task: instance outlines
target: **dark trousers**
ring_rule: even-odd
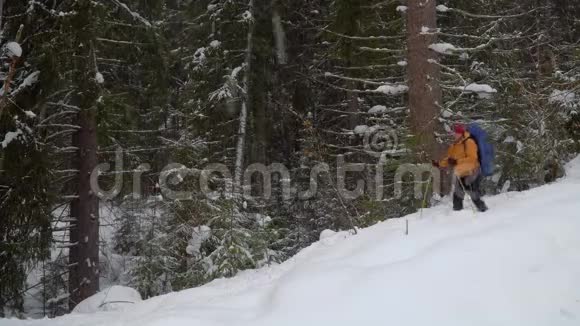
[[[456,177],[454,195],[456,198],[463,200],[465,196],[465,192],[467,191],[474,202],[480,201],[481,197],[481,184],[482,178],[481,174],[478,170],[477,172],[471,175],[464,177]]]
[[[466,192],[468,192],[478,210],[482,212],[486,211],[488,209],[486,204],[481,198],[482,195],[481,190],[481,183],[483,178],[479,170],[477,172],[471,175],[464,177],[456,177],[454,194],[453,195],[453,206],[454,210],[459,210],[463,209],[463,202]]]

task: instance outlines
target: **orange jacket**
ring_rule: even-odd
[[[478,150],[477,144],[474,139],[470,138],[469,132],[465,132],[462,138],[449,147],[447,156],[439,162],[440,167],[444,168],[449,166],[448,159],[451,158],[457,160],[457,164],[454,168],[455,175],[462,177],[470,175],[476,172],[479,167]]]

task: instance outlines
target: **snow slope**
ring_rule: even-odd
[[[275,326],[292,325],[443,325],[447,326],[494,325],[547,325],[580,325],[580,157],[569,165],[567,177],[554,184],[521,193],[508,193],[487,199],[491,210],[484,214],[475,214],[470,209],[455,214],[445,205],[426,210],[420,220],[418,213],[407,217],[410,223],[410,235],[404,236],[405,219],[391,220],[361,231],[355,237],[345,233],[329,234],[285,263],[259,270],[245,272],[232,279],[217,280],[203,287],[154,298],[134,305],[121,312],[105,312],[94,314],[73,314],[52,320],[0,320],[2,326],[42,325],[53,326],[95,326],[262,325]]]

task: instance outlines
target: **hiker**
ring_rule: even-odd
[[[456,211],[462,210],[465,191],[468,191],[475,205],[479,211],[484,212],[488,209],[485,203],[481,198],[480,184],[483,179],[478,156],[478,147],[477,143],[471,136],[464,125],[460,124],[456,124],[453,129],[454,135],[454,143],[449,147],[447,157],[439,161],[431,161],[434,166],[440,168],[452,167],[454,172],[455,180],[455,184],[453,198],[453,209]]]

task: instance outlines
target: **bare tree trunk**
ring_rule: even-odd
[[[236,157],[234,173],[234,193],[238,195],[242,193],[242,183],[246,136],[247,124],[249,108],[248,109],[250,91],[249,87],[253,49],[253,37],[255,25],[254,22],[249,22],[250,25],[248,31],[245,65],[244,86],[244,92],[242,100],[242,105],[239,117],[239,123],[238,136],[236,150]],[[254,0],[250,0],[249,9],[253,20],[254,12]]]
[[[71,217],[73,221],[71,226],[70,237],[71,246],[69,254],[69,290],[70,294],[69,305],[71,310],[80,302],[98,292],[99,288],[99,221],[98,198],[90,186],[90,175],[97,164],[96,108],[79,111],[78,118],[79,131],[73,135],[73,146],[79,148],[75,163],[79,171],[77,182],[77,197],[71,204]]]
[[[435,42],[436,38],[435,34],[420,33],[425,26],[434,31],[437,27],[436,20],[436,0],[409,0],[407,14],[408,69],[409,99],[409,106],[411,118],[411,127],[416,137],[418,160],[423,161],[428,158],[436,158],[441,154],[442,146],[437,142],[436,132],[441,130],[438,119],[442,102],[442,95],[439,83],[440,75],[440,67],[431,60],[437,60],[437,54],[429,49],[429,45]]]

